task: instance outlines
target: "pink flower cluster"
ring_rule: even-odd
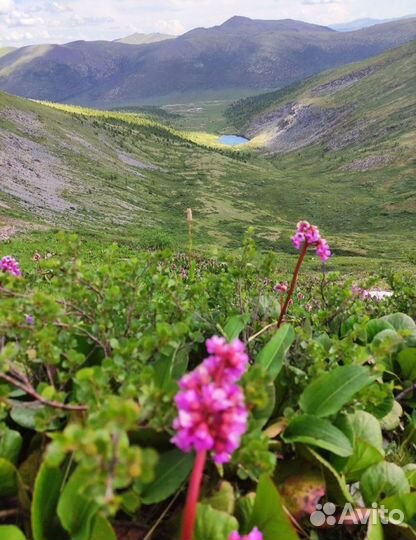
[[[305,244],[316,247],[316,253],[324,263],[330,258],[331,252],[326,240],[321,237],[319,230],[316,226],[311,225],[306,221],[300,221],[297,225],[297,229],[296,233],[292,238],[292,243],[296,249],[300,249]]]
[[[19,264],[14,258],[9,256],[4,256],[0,261],[0,271],[4,273],[8,273],[17,277],[20,277],[22,274]]]
[[[241,439],[247,428],[248,412],[245,405],[242,389],[236,384],[246,370],[249,361],[244,344],[237,339],[228,344],[224,338],[214,336],[206,341],[206,345],[209,355],[195,370],[185,375],[179,382],[180,390],[175,399],[178,410],[178,415],[173,424],[176,434],[171,441],[183,451],[188,452],[193,450],[197,452],[208,451],[212,453],[214,461],[219,464],[225,463],[229,461],[233,452],[239,447]]]
[[[283,294],[287,292],[288,288],[288,286],[287,282],[279,282],[281,283],[276,283],[274,287],[273,288],[274,292]]]
[[[366,299],[370,297],[369,291],[357,286],[353,286],[352,289],[352,294],[361,298],[362,299]]]
[[[257,529],[259,528],[254,528],[249,534],[244,536],[240,536],[238,532],[234,532],[229,536],[228,540],[263,540],[263,536],[261,532]]]

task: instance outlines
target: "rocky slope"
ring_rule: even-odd
[[[246,136],[257,141],[270,152],[289,152],[312,145],[319,145],[330,151],[341,151],[345,149],[358,149],[362,151],[370,146],[378,153],[386,140],[411,143],[416,129],[416,73],[414,69],[416,62],[416,41],[405,46],[366,62],[326,73],[283,91],[250,98],[236,103],[228,111],[230,119]],[[356,167],[360,169],[381,166],[385,161],[378,159],[366,160]],[[400,143],[395,150],[400,151]]]

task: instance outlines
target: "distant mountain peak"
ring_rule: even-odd
[[[234,16],[229,19],[219,26],[219,28],[229,30],[244,30],[242,29],[252,30],[277,32],[278,31],[296,32],[303,31],[301,32],[313,31],[332,32],[333,30],[327,27],[304,22],[292,19],[269,20],[253,19],[242,16]]]
[[[358,19],[352,21],[330,25],[330,28],[340,32],[346,32],[358,30],[369,27],[390,22],[413,18],[416,16],[415,14],[414,14],[401,17],[385,19],[366,18]]]
[[[158,33],[148,33],[150,34],[142,33],[134,33],[128,36],[115,40],[115,41],[119,43],[138,45],[142,44],[146,44],[155,43],[169,39],[173,39],[178,36],[173,35]]]

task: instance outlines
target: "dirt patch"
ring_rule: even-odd
[[[62,213],[75,210],[76,205],[67,201],[62,194],[70,187],[69,172],[61,161],[46,150],[43,146],[28,139],[10,133],[0,128],[0,184],[3,191],[16,198],[22,205],[40,216],[47,218],[56,213]]]
[[[10,240],[13,236],[30,231],[43,231],[48,230],[49,227],[38,224],[29,223],[19,220],[11,218],[0,219],[0,241],[6,241]]]

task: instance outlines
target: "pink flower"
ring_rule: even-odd
[[[256,526],[249,534],[244,536],[240,536],[238,532],[234,532],[229,536],[228,540],[263,540],[263,534],[259,531],[257,527]]]
[[[244,343],[237,339],[229,343],[222,337],[214,336],[206,341],[207,350],[210,355],[206,360],[207,364],[210,368],[213,377],[219,377],[216,372],[220,371],[223,378],[226,377],[232,382],[237,382],[245,372],[248,366],[249,360]]]
[[[248,364],[248,357],[246,353],[244,344],[237,339],[228,345],[224,338],[214,337],[206,341],[207,348],[210,355],[192,372],[185,375],[179,382],[180,390],[175,399],[178,410],[178,416],[174,421],[173,426],[177,433],[172,440],[182,451],[189,452],[193,450],[197,452],[208,451],[212,453],[214,461],[220,464],[230,461],[232,453],[239,447],[241,439],[247,428],[248,412],[245,405],[243,392],[236,382],[244,372]]]
[[[288,286],[287,282],[282,282],[280,283],[276,283],[273,289],[276,293],[280,293],[283,294],[287,292]]]
[[[317,244],[316,252],[317,254],[323,262],[325,262],[330,258],[331,254],[331,252],[327,243],[325,239],[321,239]]]
[[[366,299],[370,297],[370,292],[357,286],[353,286],[352,289],[352,294],[359,297],[363,299]]]
[[[293,244],[296,249],[300,249],[304,245],[316,247],[316,253],[324,263],[331,257],[331,252],[325,239],[321,238],[319,230],[316,226],[311,225],[306,221],[300,221],[297,225],[297,230],[295,234],[291,239]]]
[[[37,252],[35,252],[32,258],[32,259],[34,262],[38,262],[42,259],[41,255]]]
[[[4,257],[0,260],[0,271],[4,273],[8,273],[17,277],[20,277],[22,274],[19,264],[13,257],[8,256]]]

